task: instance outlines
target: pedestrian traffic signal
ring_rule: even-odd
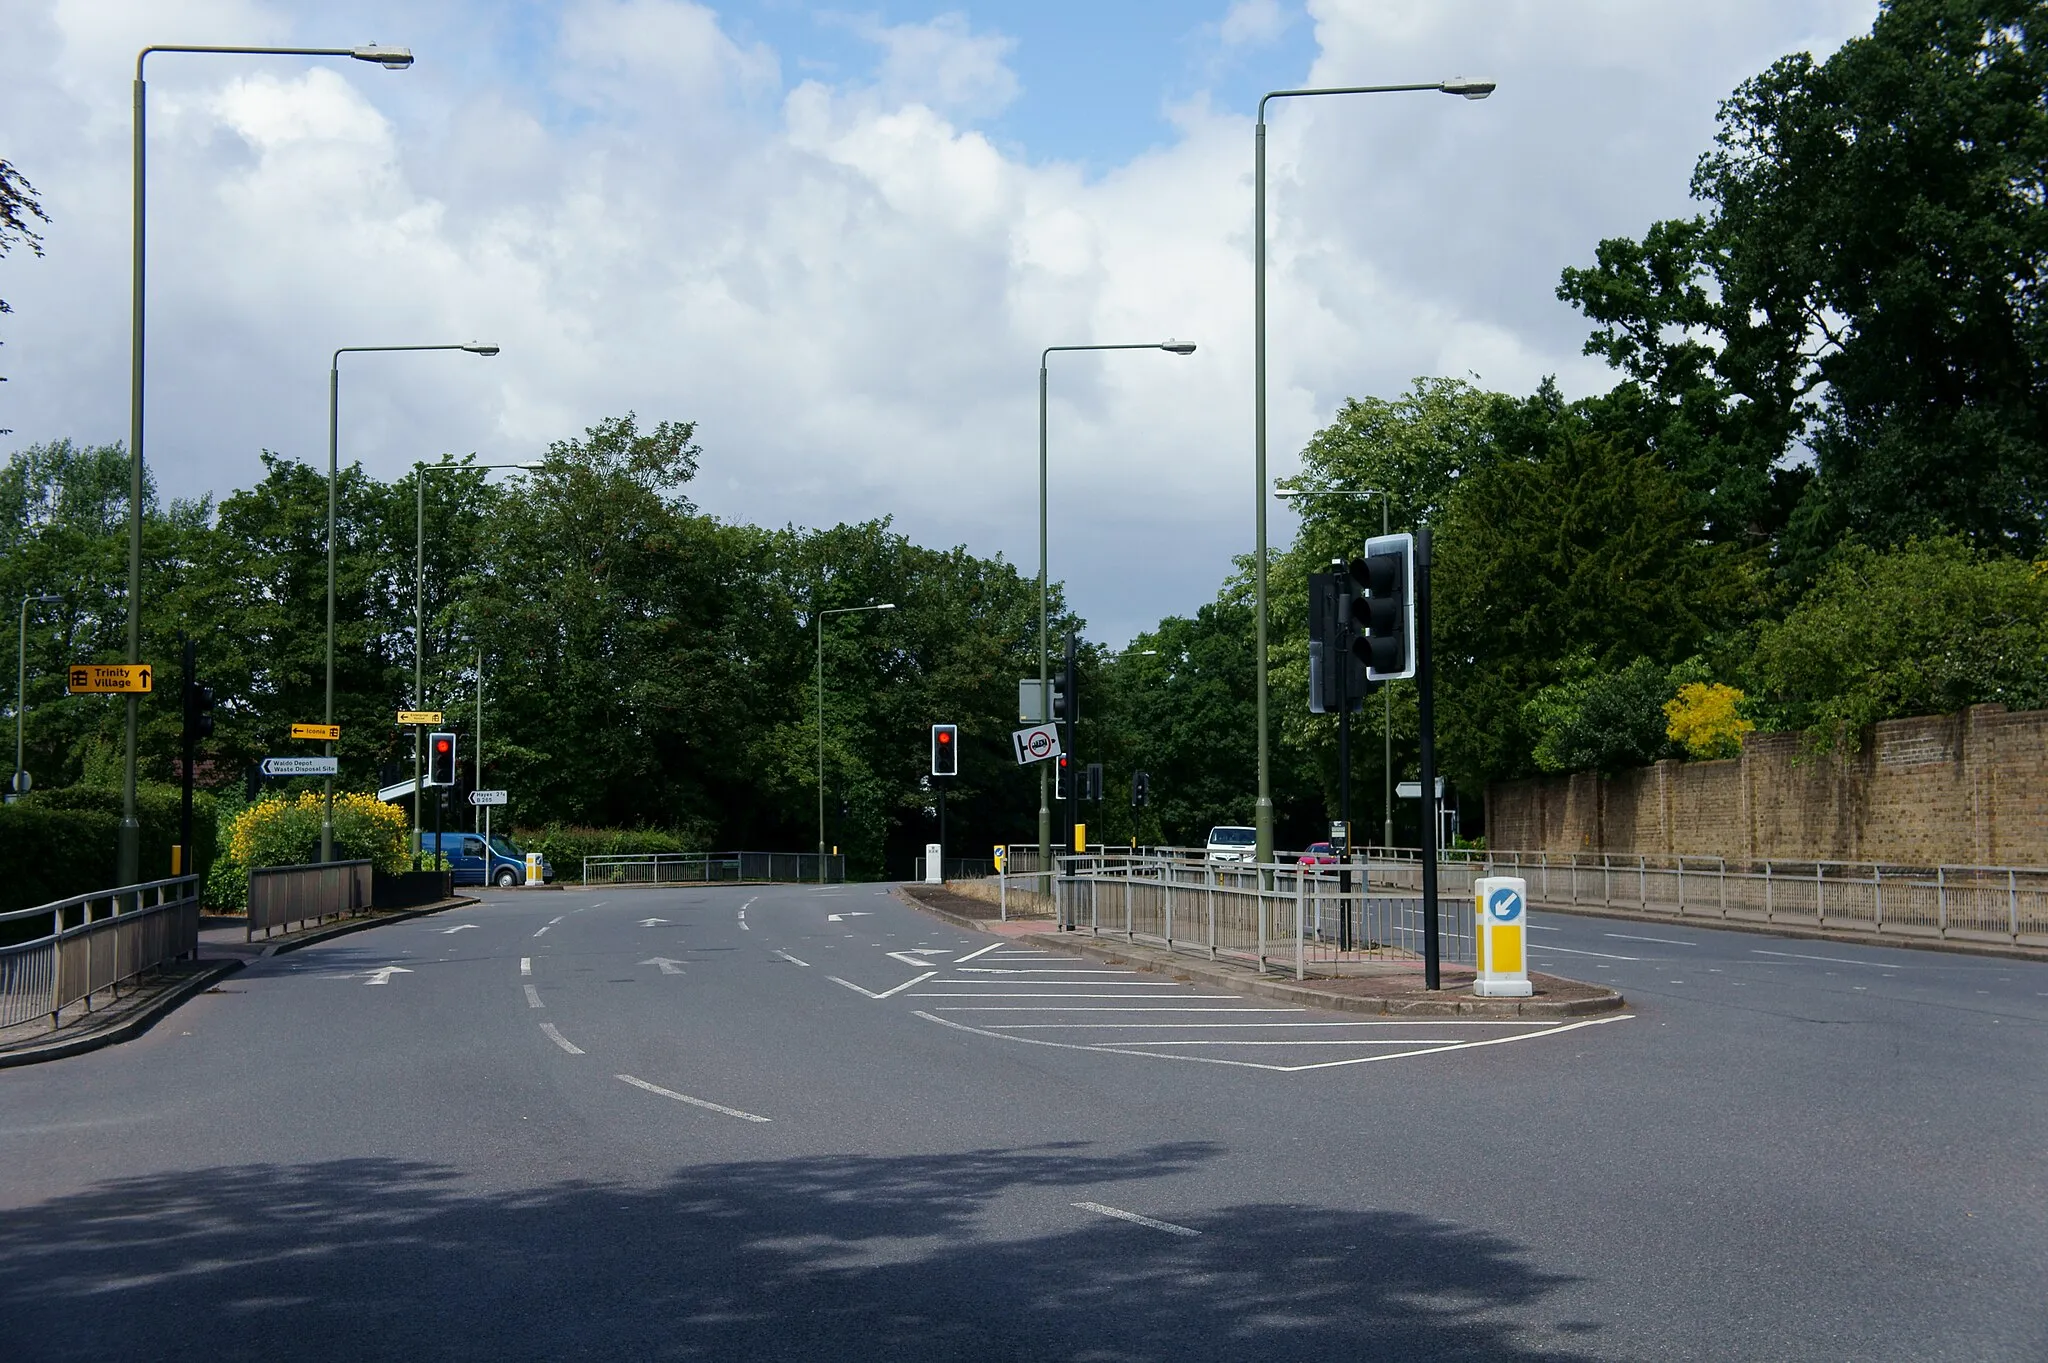
[[[1055,798],[1062,800],[1071,800],[1071,760],[1068,754],[1062,753],[1056,758],[1055,771]]]
[[[453,787],[457,780],[456,735],[452,732],[432,732],[428,738],[428,759],[426,784],[430,786]]]
[[[958,726],[953,724],[934,724],[932,728],[931,774],[935,776],[951,777],[958,775]]]
[[[1366,663],[1368,679],[1379,681],[1410,678],[1416,674],[1414,575],[1414,543],[1412,535],[1404,533],[1368,538],[1363,558],[1350,563],[1352,621],[1361,633],[1352,643],[1354,654]]]
[[[195,683],[188,683],[184,691],[184,718],[187,731],[194,740],[210,737],[214,732],[214,719],[213,715],[214,695],[211,688]]]
[[[1149,804],[1149,774],[1142,770],[1133,772],[1132,783],[1131,802],[1134,807],[1142,807]]]

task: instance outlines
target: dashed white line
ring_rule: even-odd
[[[1696,947],[1698,943],[1690,941],[1609,932],[1602,934],[1607,938],[1691,947]]]
[[[776,949],[773,954],[799,966],[808,968],[809,963],[801,960],[795,957],[789,953],[780,949]]]
[[[1122,1209],[1091,1202],[1074,1202],[1072,1206],[1160,1231],[1184,1237],[1197,1237],[1203,1233],[1195,1229],[1148,1217]]]
[[[545,925],[538,929],[533,935],[536,939],[546,933],[552,925]]]
[[[617,1074],[615,1078],[641,1089],[677,1101],[722,1114],[756,1123],[769,1123],[770,1118],[683,1094],[626,1074]]]
[[[531,961],[530,957],[520,958],[520,973],[523,977],[532,975]]]
[[[529,983],[524,986],[525,993],[530,1008],[538,1009],[544,1007],[535,986]]]
[[[552,1023],[541,1023],[540,1028],[544,1034],[559,1047],[566,1052],[573,1055],[581,1055],[586,1053],[582,1049],[566,1039]]]

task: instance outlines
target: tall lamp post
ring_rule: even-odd
[[[1170,340],[1162,343],[1094,344],[1047,347],[1042,353],[1039,380],[1039,535],[1040,560],[1038,573],[1039,623],[1040,702],[1045,711],[1039,722],[1052,723],[1049,704],[1050,686],[1048,626],[1047,510],[1048,488],[1048,360],[1050,353],[1154,349],[1184,356],[1195,353],[1197,345]],[[1051,867],[1051,778],[1047,763],[1040,763],[1040,802],[1038,820],[1038,864],[1042,871]]]
[[[817,636],[817,791],[819,883],[826,883],[825,865],[826,839],[825,809],[822,644],[824,618],[831,615],[894,610],[897,604],[890,602],[815,611],[814,618]]]
[[[413,693],[413,709],[424,710],[423,678],[424,600],[424,480],[427,475],[442,472],[510,469],[532,471],[544,468],[543,462],[487,464],[415,464],[416,499],[415,638],[415,683]],[[415,777],[413,785],[413,811],[412,852],[416,866],[421,853],[421,817],[423,738],[419,726],[415,726]],[[481,728],[479,719],[479,764],[481,752]]]
[[[493,343],[453,343],[338,347],[333,353],[330,369],[329,453],[327,523],[327,543],[325,701],[322,723],[333,724],[336,593],[336,555],[335,532],[338,496],[338,393],[340,356],[344,354],[431,351],[462,351],[487,357],[496,356],[501,349]],[[326,776],[321,835],[320,859],[322,863],[332,861],[332,825],[334,776]],[[335,755],[335,742],[328,740],[324,748],[327,756]]]
[[[1383,846],[1391,849],[1393,842],[1394,779],[1391,749],[1391,693],[1383,686],[1384,792],[1384,829]],[[1373,489],[1352,490],[1340,489],[1283,489],[1276,492],[1276,496],[1287,499],[1316,497],[1353,498],[1377,498],[1382,506],[1383,536],[1390,533],[1389,499],[1385,492]]]
[[[24,760],[25,678],[26,670],[26,617],[31,604],[57,604],[63,600],[62,596],[51,594],[24,595],[20,602],[18,640],[18,678],[16,711],[17,725],[16,766],[9,787],[9,800],[27,793],[28,784]]]
[[[141,571],[144,474],[144,381],[146,126],[145,60],[154,53],[346,57],[379,65],[388,70],[402,70],[414,64],[410,50],[370,45],[342,48],[270,47],[194,45],[150,45],[137,52],[133,90],[131,347],[131,389],[127,657],[130,665],[140,665]],[[139,695],[130,692],[126,698],[123,774],[123,812],[117,839],[117,875],[122,885],[139,882],[139,823],[136,804]]]
[[[1258,795],[1255,813],[1258,863],[1270,863],[1273,851],[1273,804],[1271,795],[1268,687],[1267,518],[1266,246],[1266,106],[1271,100],[1300,97],[1433,91],[1479,100],[1488,97],[1497,86],[1492,80],[1456,78],[1434,83],[1279,90],[1263,95],[1258,106],[1255,148],[1255,486],[1256,546],[1255,569],[1256,627],[1256,705],[1258,736]]]

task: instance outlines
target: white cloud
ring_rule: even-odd
[[[416,23],[396,0],[337,0],[315,25],[281,0],[0,0],[0,26],[19,47],[0,99],[10,158],[47,194],[49,258],[0,262],[0,291],[18,310],[0,324],[0,419],[20,443],[59,436],[117,440],[126,432],[128,83],[135,45],[170,34],[228,41],[332,41],[336,32],[414,43],[421,65],[398,77],[352,63],[189,58],[151,68],[150,454],[164,488],[183,494],[249,485],[263,446],[314,461],[324,456],[327,352],[340,345],[490,338],[504,355],[351,356],[343,375],[342,452],[387,477],[446,448],[518,458],[617,411],[699,419],[707,454],[697,497],[722,515],[815,524],[893,512],[913,535],[1036,563],[1037,355],[1046,344],[1194,339],[1200,352],[1055,356],[1051,378],[1052,570],[1108,636],[1201,604],[1251,538],[1250,114],[1197,97],[1174,109],[1173,140],[1097,177],[993,143],[972,125],[1016,96],[1006,39],[955,16],[883,30],[875,72],[784,89],[777,53],[736,41],[705,6],[652,0],[572,0],[517,73],[499,49],[460,40],[499,13],[481,2]],[[1350,394],[1398,392],[1417,373],[1461,374],[1523,392],[1552,371],[1575,393],[1607,381],[1578,351],[1586,328],[1552,296],[1559,267],[1588,259],[1597,240],[1688,209],[1685,180],[1727,89],[1794,45],[1831,43],[1869,23],[1873,0],[1644,7],[1615,0],[1316,0],[1314,70],[1275,72],[1274,85],[1493,74],[1501,93],[1478,105],[1428,94],[1281,104],[1271,123],[1271,472]]]
[[[1278,0],[1234,0],[1219,26],[1219,38],[1226,47],[1257,46],[1275,42],[1286,29],[1288,18]]]

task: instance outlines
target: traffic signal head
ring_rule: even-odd
[[[1368,679],[1379,681],[1410,678],[1416,674],[1416,655],[1414,595],[1414,543],[1412,535],[1405,533],[1368,538],[1363,557],[1350,562],[1351,617],[1360,634],[1352,643],[1355,654],[1366,663]]]
[[[1103,765],[1098,763],[1091,763],[1085,768],[1084,799],[1095,802],[1101,802],[1103,789]]]
[[[428,737],[428,759],[426,784],[430,786],[452,786],[456,784],[457,755],[456,750],[456,735],[452,732],[431,732]]]
[[[934,724],[932,728],[931,774],[935,776],[951,777],[958,775],[958,726],[953,724]]]
[[[211,688],[194,683],[187,686],[185,692],[185,716],[187,728],[194,739],[210,738],[214,731],[214,719],[213,715],[214,697]]]
[[[1050,720],[1063,723],[1068,717],[1068,697],[1063,679],[1056,677],[1049,682],[1050,696]]]
[[[1055,799],[1068,800],[1072,798],[1072,787],[1070,757],[1062,752],[1055,760]]]
[[[1149,805],[1149,774],[1142,770],[1133,772],[1132,783],[1132,803],[1134,808]]]

